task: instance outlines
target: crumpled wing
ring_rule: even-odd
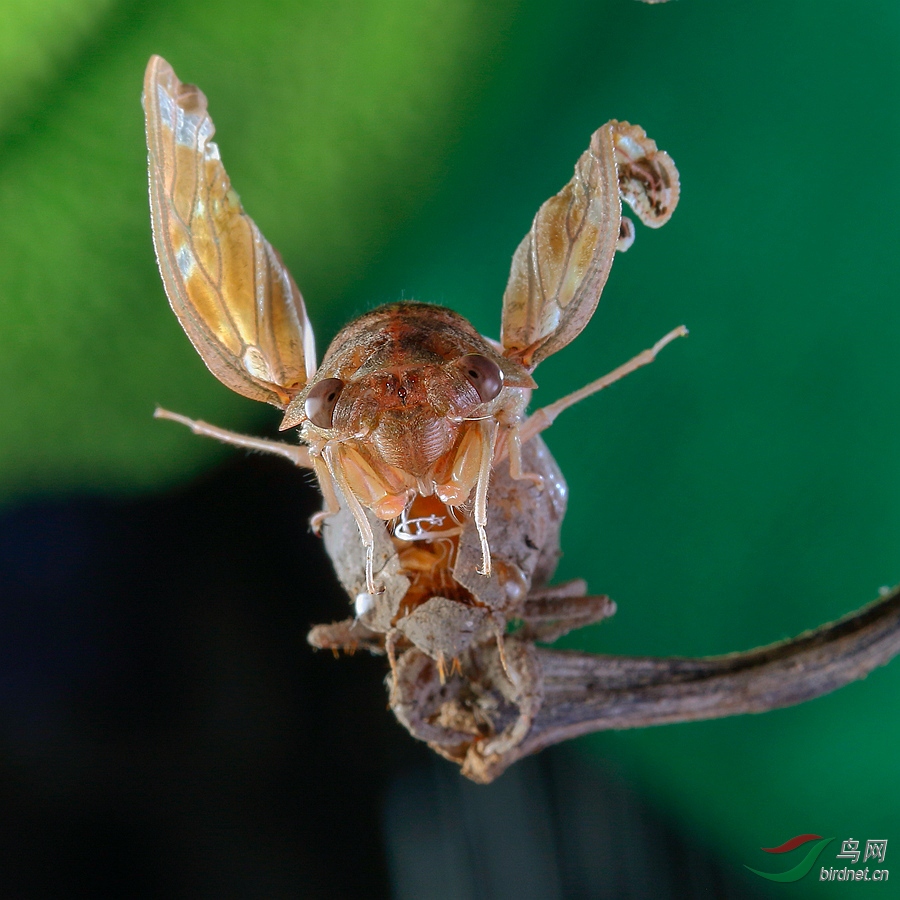
[[[667,221],[677,203],[679,191],[678,173],[672,161],[639,127],[613,120],[595,131],[589,147],[577,162],[572,180],[560,192],[541,206],[528,233],[516,250],[503,302],[501,340],[505,356],[519,361],[531,372],[540,362],[571,342],[584,328],[596,308],[617,249],[626,250],[634,236],[633,224],[621,216],[621,199],[625,200],[644,223],[657,228]]]
[[[186,333],[212,373],[229,388],[245,396],[284,408],[315,372],[315,353],[313,335],[300,292],[279,256],[243,209],[221,162],[204,94],[196,86],[181,84],[168,62],[154,55],[147,66],[143,92],[149,160],[150,207],[156,255],[168,299]]]
[[[656,143],[648,137],[640,126],[613,120],[612,124],[620,194],[643,223],[652,228],[659,228],[669,220],[678,202],[680,192],[679,173],[671,157],[664,151],[658,150]]]

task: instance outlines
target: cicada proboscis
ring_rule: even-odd
[[[669,220],[680,194],[675,163],[638,126],[612,120],[595,131],[568,185],[542,205],[515,255],[503,300],[499,341],[481,336],[465,318],[447,308],[418,302],[393,303],[374,309],[347,325],[333,340],[320,366],[316,364],[313,333],[300,292],[283,262],[244,210],[222,165],[205,96],[197,87],[181,83],[166,60],[154,56],[147,67],[143,98],[149,154],[150,203],[156,255],[169,302],[192,343],[214,375],[235,392],[277,406],[284,414],[281,429],[298,429],[299,445],[246,437],[160,410],[158,414],[233,445],[279,454],[316,474],[326,504],[312,526],[326,525],[326,545],[356,608],[356,617],[312,634],[319,645],[342,646],[359,642],[388,651],[396,674],[396,653],[412,646],[436,663],[442,678],[486,628],[496,633],[504,669],[513,672],[500,638],[508,621],[519,618],[547,637],[546,621],[581,624],[610,613],[606,598],[587,598],[584,582],[547,588],[558,554],[558,534],[566,499],[565,482],[539,435],[563,410],[650,361],[665,344],[686,331],[680,327],[618,369],[554,403],[527,415],[537,365],[575,339],[593,315],[616,252],[626,250],[634,238],[634,224],[621,213],[623,199],[644,224],[657,228]]]

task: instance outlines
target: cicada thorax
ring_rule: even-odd
[[[416,497],[434,495],[447,506],[461,506],[469,500],[479,479],[490,470],[498,422],[514,422],[520,415],[534,381],[521,365],[506,359],[462,317],[447,308],[418,303],[401,303],[381,307],[353,322],[336,337],[315,377],[287,408],[283,427],[300,424],[302,440],[324,461],[335,484],[382,520],[397,519]]]
[[[349,489],[361,504],[383,520],[392,520],[404,514],[417,498],[434,497],[443,505],[459,508],[467,502],[477,481],[485,454],[491,455],[492,446],[485,441],[484,426],[479,423],[451,423],[444,419],[423,415],[410,418],[409,423],[384,416],[376,432],[365,439],[335,442],[327,446],[327,458],[343,489]]]

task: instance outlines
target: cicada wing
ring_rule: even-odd
[[[659,228],[669,220],[678,202],[680,192],[679,173],[670,155],[658,149],[656,143],[648,137],[640,126],[613,120],[611,124],[618,172],[619,189],[622,198],[644,224],[652,228]]]
[[[516,250],[503,302],[501,340],[506,355],[519,360],[530,371],[542,360],[567,344],[583,329],[595,309],[611,266],[619,236],[621,209],[611,125],[607,123],[594,133],[589,147],[578,160],[572,180],[557,194],[541,206],[528,233]]]
[[[205,95],[195,86],[181,83],[166,60],[154,55],[147,66],[143,92],[149,160],[150,207],[156,255],[168,299],[186,333],[212,373],[229,388],[245,396],[284,408],[315,372],[314,338],[301,295],[278,253],[267,242],[252,219],[245,214],[220,159]]]
[[[571,342],[581,332],[595,311],[617,249],[626,250],[633,239],[633,225],[621,216],[621,199],[625,200],[644,223],[657,228],[667,221],[678,201],[678,173],[670,157],[658,149],[639,127],[613,120],[593,133],[589,148],[579,159],[572,179],[559,193],[541,205],[530,230],[516,250],[503,302],[501,341],[506,356],[520,361],[530,372],[543,360]]]

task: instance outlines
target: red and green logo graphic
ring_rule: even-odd
[[[819,835],[813,834],[803,834],[794,837],[779,846],[771,848],[760,848],[765,852],[775,854],[786,854],[802,846],[814,841],[816,842],[809,847],[804,857],[795,865],[786,871],[773,873],[761,871],[745,865],[745,868],[766,879],[777,882],[792,882],[797,881],[804,877],[812,868],[825,846],[833,840],[833,838],[823,838]]]

